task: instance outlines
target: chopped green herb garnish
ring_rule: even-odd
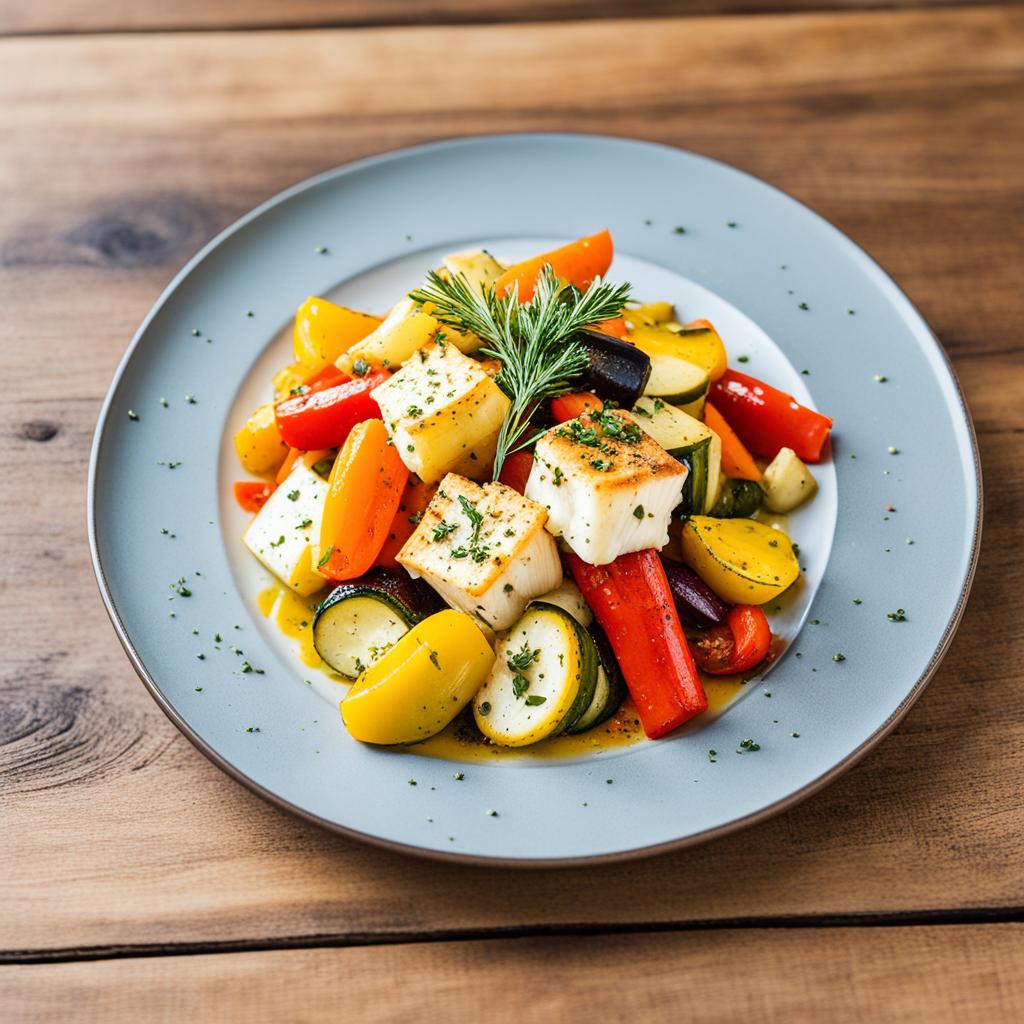
[[[333,552],[333,546],[328,546],[317,563],[317,568],[322,568],[330,559]]]
[[[127,413],[129,420],[134,421],[139,421],[140,418],[138,413],[131,409],[129,409]]]
[[[904,609],[900,608],[893,612],[887,613],[887,619],[892,622],[902,622],[906,621],[906,614]]]
[[[287,493],[287,499],[293,502],[297,501],[300,496],[300,491],[297,489],[291,491]]]
[[[436,542],[453,533],[458,529],[458,523],[449,523],[443,520],[433,527],[432,536],[432,540]]]
[[[760,745],[751,739],[746,739],[741,741],[737,753],[750,752],[755,752],[761,749]]]
[[[353,374],[358,377],[364,377],[369,372],[370,366],[368,362],[364,359],[357,359],[354,363],[352,369]]]
[[[645,511],[643,505],[641,504],[634,508],[633,512],[633,516],[639,520],[643,519],[645,515]]]

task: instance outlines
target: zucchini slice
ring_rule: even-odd
[[[624,698],[626,690],[618,664],[605,635],[599,627],[593,626],[589,631],[597,650],[599,660],[597,677],[593,697],[589,706],[575,723],[565,729],[567,733],[578,734],[589,730],[603,723],[617,711]]]
[[[672,404],[684,405],[698,400],[707,394],[710,384],[710,378],[706,370],[695,364],[668,353],[649,352],[651,373],[643,392],[647,395],[659,397]]]
[[[473,712],[478,729],[491,741],[504,746],[517,747],[529,745],[572,727],[591,706],[598,678],[598,654],[592,639],[573,616],[558,606],[535,602],[499,642],[490,674],[474,699]]]
[[[330,668],[349,679],[354,679],[392,647],[411,627],[442,606],[435,594],[403,574],[380,569],[362,578],[337,586],[320,605],[312,624],[314,648]]]
[[[645,396],[635,404],[633,411],[639,425],[657,441],[672,456],[687,466],[690,471],[684,487],[681,511],[685,514],[709,513],[717,498],[721,479],[721,439],[703,423],[660,398]]]
[[[749,480],[725,478],[717,500],[710,514],[717,518],[750,518],[759,510],[766,496],[757,483]]]

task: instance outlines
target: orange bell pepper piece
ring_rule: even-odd
[[[593,235],[585,237],[553,251],[537,256],[509,267],[495,282],[495,291],[499,297],[508,293],[513,287],[518,286],[518,302],[525,303],[532,299],[538,280],[545,265],[550,265],[557,278],[584,290],[589,287],[595,277],[605,275],[611,263],[613,255],[613,244],[611,234],[606,229]]]
[[[327,578],[342,581],[360,576],[372,566],[386,541],[408,477],[408,471],[395,449],[389,442],[387,431],[381,419],[369,419],[356,424],[349,433],[331,471],[321,524],[318,571]]]

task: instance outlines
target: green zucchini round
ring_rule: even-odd
[[[349,679],[354,679],[386,652],[415,624],[443,606],[436,594],[424,584],[401,573],[379,568],[359,579],[339,584],[319,606],[312,623],[314,648],[330,668]]]

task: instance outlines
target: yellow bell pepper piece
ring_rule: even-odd
[[[446,727],[473,698],[488,675],[494,660],[494,654],[480,628],[469,614],[449,609],[431,616],[418,624],[398,641],[392,649],[360,676],[340,705],[344,724],[353,737],[363,742],[386,745],[412,743],[436,734]]]
[[[276,471],[283,461],[289,450],[282,440],[276,424],[273,403],[268,403],[259,407],[250,417],[244,426],[233,436],[237,453],[244,467],[252,473],[264,473]]]
[[[310,296],[297,310],[293,334],[294,353],[296,360],[310,371],[319,370],[336,361],[340,355],[372,332],[381,322],[380,318],[340,306],[321,298]]]
[[[785,591],[799,577],[799,565],[789,537],[782,531],[750,519],[721,519],[698,515],[690,517],[683,526],[680,538],[683,559],[722,599],[735,604],[763,604]]]
[[[275,395],[279,398],[288,396],[292,390],[301,386],[310,375],[310,369],[301,363],[294,362],[275,373],[272,379]]]
[[[623,316],[627,323],[635,327],[644,326],[653,326],[665,324],[674,320],[675,312],[673,304],[669,302],[656,302],[641,305],[635,308],[628,308],[624,311]]]
[[[668,354],[699,366],[707,372],[712,382],[716,381],[724,374],[727,367],[727,353],[721,338],[711,324],[706,321],[699,321],[679,330],[671,330],[665,325],[635,327],[629,334],[629,338],[636,346],[649,355]]]

